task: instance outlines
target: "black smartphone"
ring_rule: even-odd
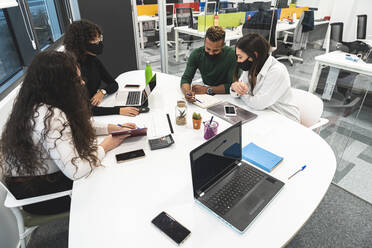
[[[124,153],[117,154],[115,155],[116,157],[117,163],[119,163],[123,162],[127,160],[133,159],[145,156],[144,150],[142,149],[138,149],[140,150],[136,150]]]
[[[133,84],[127,84],[123,87],[128,88],[137,88],[141,85]]]
[[[179,245],[184,242],[184,241],[191,233],[191,231],[190,231],[165,212],[162,212],[152,220],[152,223],[157,227],[164,233]]]

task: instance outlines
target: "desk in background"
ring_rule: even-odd
[[[296,233],[310,217],[326,193],[336,170],[336,161],[333,151],[321,137],[312,131],[272,111],[259,111],[256,119],[243,125],[242,145],[253,142],[283,157],[283,162],[270,174],[286,183],[282,190],[256,219],[242,236],[227,226],[215,216],[195,202],[193,198],[189,152],[204,142],[202,129],[197,131],[192,128],[191,116],[194,111],[201,113],[203,119],[207,121],[212,115],[192,104],[188,104],[187,126],[175,126],[174,108],[177,100],[183,98],[179,86],[180,78],[157,72],[157,86],[149,98],[150,112],[133,118],[118,115],[95,117],[96,120],[114,123],[121,123],[128,121],[140,123],[145,118],[165,118],[165,113],[169,113],[173,124],[175,144],[166,149],[150,151],[147,142],[144,147],[146,157],[142,159],[116,164],[114,155],[125,150],[131,141],[126,140],[121,146],[107,153],[102,163],[105,167],[98,167],[88,177],[74,182],[70,214],[69,233],[69,248],[92,247],[175,247],[174,243],[152,225],[151,221],[160,211],[165,211],[192,231],[191,235],[181,247],[283,247]],[[132,71],[120,75],[117,79],[120,87],[129,82],[144,82],[144,71]],[[232,98],[228,95],[215,95],[242,106],[242,100]],[[221,132],[232,125],[216,117]],[[288,181],[288,177],[304,165],[308,165],[305,170]],[[113,104],[115,96],[111,95],[104,100],[105,104]]]
[[[312,93],[315,92],[318,83],[321,70],[323,67],[328,66],[339,69],[347,70],[350,71],[369,76],[372,76],[372,64],[365,63],[361,58],[358,62],[354,62],[346,59],[345,57],[346,53],[339,51],[335,51],[333,52],[327,53],[315,57],[315,61],[316,61],[311,79],[310,84],[308,91]],[[327,80],[323,94],[322,98],[329,100],[332,95],[335,85],[337,79],[337,75],[333,80]]]
[[[206,37],[205,36],[205,32],[199,32],[198,30],[190,28],[186,26],[182,26],[184,27],[176,27],[174,28],[175,32],[175,59],[178,63],[179,59],[179,33],[182,33],[202,38]],[[234,30],[226,30],[226,38],[225,36],[226,45],[230,45],[230,41],[233,40],[239,39],[243,36],[240,28],[238,28]],[[279,22],[278,21],[276,30],[277,34],[277,38],[278,37],[278,33],[281,32],[290,30],[295,29],[296,26],[298,22],[293,22],[295,23],[290,24],[287,22]],[[319,22],[315,22],[314,25],[316,26],[320,25],[327,24],[330,22],[328,21],[323,21]]]

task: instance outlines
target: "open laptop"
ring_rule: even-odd
[[[241,126],[243,122],[239,122],[229,128],[190,152],[191,167],[192,175],[194,197],[196,201],[211,211],[239,233],[243,233],[253,221],[278,193],[285,184],[256,168],[242,161],[242,146],[241,142],[242,132]]]
[[[143,90],[134,91],[129,89],[124,88],[119,90],[116,96],[115,106],[132,106],[136,107],[145,106],[147,102],[147,100],[151,92],[152,92],[156,85],[156,74],[154,74],[154,75],[150,81],[144,88]]]

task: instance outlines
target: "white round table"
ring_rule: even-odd
[[[169,113],[173,124],[175,144],[166,149],[151,151],[145,137],[128,139],[119,147],[109,152],[103,161],[104,167],[99,167],[88,177],[74,182],[70,216],[69,239],[69,247],[73,248],[131,247],[175,247],[175,243],[164,235],[151,223],[152,219],[162,211],[167,212],[192,232],[189,238],[183,243],[181,247],[283,247],[304,224],[315,210],[327,191],[336,169],[336,159],[330,146],[316,133],[272,111],[252,111],[258,114],[257,118],[243,125],[243,133],[242,142],[243,146],[251,142],[285,158],[270,174],[286,183],[282,190],[254,221],[244,234],[240,234],[230,228],[194,201],[193,196],[189,152],[204,142],[202,129],[198,130],[192,129],[191,114],[195,111],[200,112],[204,120],[211,118],[209,113],[192,104],[188,104],[188,117],[186,126],[175,126],[175,111],[176,101],[183,98],[179,88],[180,78],[157,72],[157,85],[149,99],[150,112],[137,117],[113,116],[96,117],[95,119],[109,123],[137,122],[140,126],[146,120],[155,120],[166,119],[165,113]],[[117,164],[115,160],[115,154],[139,147],[144,147],[146,158]],[[144,71],[132,71],[120,75],[117,79],[121,88],[126,83],[144,83]],[[228,95],[215,95],[244,107],[242,100],[232,98]],[[216,117],[220,125],[219,132],[229,127],[230,124]],[[288,181],[288,177],[305,164],[307,168]],[[114,103],[115,96],[108,96],[104,103],[107,106]],[[153,127],[149,125],[150,134]]]

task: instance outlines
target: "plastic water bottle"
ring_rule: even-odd
[[[145,77],[146,85],[148,85],[148,84],[152,78],[152,69],[149,61],[146,61],[145,73]]]

